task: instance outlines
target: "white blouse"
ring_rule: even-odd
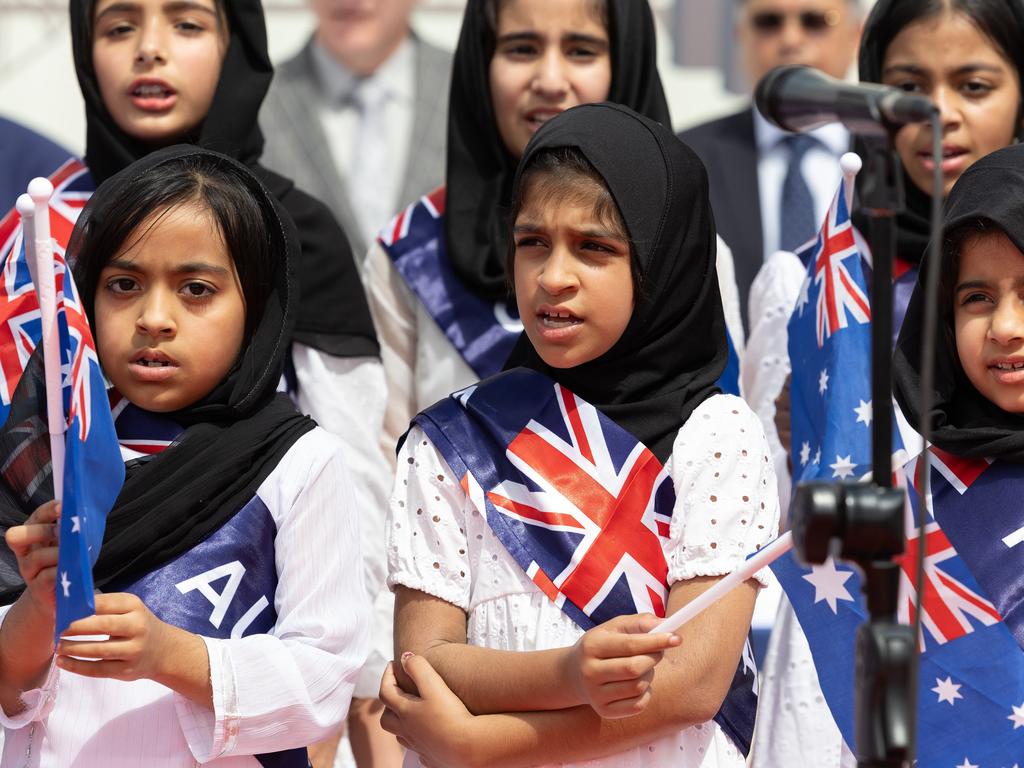
[[[467,643],[502,650],[533,651],[573,645],[584,631],[539,591],[487,526],[485,514],[475,508],[449,467],[419,427],[412,429],[399,457],[396,482],[389,506],[387,550],[390,586],[401,585],[438,597],[463,609],[468,614]],[[676,501],[668,539],[662,539],[670,584],[700,576],[722,576],[732,571],[752,552],[773,538],[779,515],[775,476],[763,434],[756,417],[740,398],[717,394],[700,405],[678,432],[667,468],[674,481]],[[713,720],[616,755],[570,765],[631,767],[672,765],[681,768],[740,768],[745,759]],[[769,583],[767,568],[755,576],[762,585]]]
[[[254,755],[305,746],[328,737],[345,718],[356,677],[366,657],[369,609],[360,566],[358,513],[338,440],[319,427],[299,438],[256,492],[269,510],[276,526],[275,558],[278,582],[274,597],[277,620],[271,632],[234,639],[204,639],[209,655],[213,700],[212,711],[150,680],[122,681],[81,677],[52,666],[44,686],[24,694],[25,710],[11,717],[0,710],[0,723],[6,730],[1,763],[6,768],[101,766],[108,768],[183,768],[200,764],[225,768],[259,767]],[[6,608],[0,610],[0,623],[7,614]]]

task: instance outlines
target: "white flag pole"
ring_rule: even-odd
[[[855,186],[855,180],[863,165],[861,157],[857,154],[853,152],[847,152],[842,155],[839,162],[845,183],[846,203],[848,211],[852,213],[853,198]]]
[[[62,500],[65,450],[64,435],[66,423],[63,404],[61,362],[57,316],[57,300],[54,273],[54,255],[50,227],[49,201],[53,193],[53,185],[46,178],[35,178],[29,184],[28,193],[35,205],[34,227],[35,283],[40,306],[48,423],[51,450],[54,497],[58,501]]]
[[[717,602],[738,585],[753,577],[756,572],[769,565],[790,550],[793,545],[791,532],[787,531],[744,562],[741,568],[726,576],[713,586],[678,611],[664,619],[651,633],[674,632],[704,610]]]

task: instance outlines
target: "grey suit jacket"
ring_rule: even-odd
[[[370,244],[364,241],[342,177],[334,164],[318,112],[322,97],[312,59],[312,38],[297,55],[277,66],[273,80],[260,113],[260,124],[266,141],[261,161],[265,166],[294,180],[299,188],[324,202],[335,215],[350,240],[359,269]],[[413,36],[415,51],[416,91],[411,142],[401,195],[402,204],[411,202],[442,184],[444,180],[449,85],[452,55]]]

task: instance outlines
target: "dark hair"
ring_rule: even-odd
[[[90,323],[94,323],[94,301],[101,271],[133,235],[140,239],[139,227],[154,226],[172,209],[186,205],[194,205],[209,212],[235,265],[245,302],[245,338],[250,338],[260,319],[273,286],[274,254],[283,253],[286,247],[281,227],[270,225],[278,219],[266,192],[261,197],[251,188],[255,181],[234,164],[211,154],[194,154],[171,159],[152,168],[106,195],[101,186],[83,213],[84,223],[76,228],[69,249],[75,280]]]
[[[898,2],[880,3],[873,9],[865,25],[865,35],[860,56],[860,75],[862,80],[880,81],[882,62],[890,44],[901,31],[911,24],[949,12],[961,14],[992,42],[1003,56],[1013,64],[1019,76],[1024,84],[1024,9],[1019,4],[1022,0],[899,0]]]
[[[480,0],[480,4],[484,21],[484,31],[486,36],[483,47],[488,59],[493,57],[496,46],[499,14],[502,8],[509,0]],[[609,25],[609,15],[608,0],[584,0],[599,16],[607,29]]]
[[[605,226],[625,234],[629,247],[630,265],[635,298],[643,286],[634,244],[619,208],[601,175],[576,147],[560,147],[541,151],[532,157],[522,172],[512,200],[506,261],[506,274],[510,289],[514,292],[514,265],[516,248],[513,228],[528,195],[540,195],[540,204],[593,204],[593,215]],[[596,200],[591,195],[595,190],[598,194]]]

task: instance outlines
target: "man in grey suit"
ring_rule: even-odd
[[[376,234],[400,208],[443,183],[451,54],[423,41],[411,30],[410,17],[417,0],[310,0],[319,23],[313,36],[296,56],[278,65],[259,119],[266,139],[263,164],[292,178],[300,188],[323,201],[333,211],[348,236],[359,264]]]
[[[448,95],[452,55],[423,41],[411,30],[410,19],[416,0],[310,0],[319,25],[313,35],[296,56],[278,65],[259,119],[266,140],[262,163],[293,179],[298,187],[324,202],[331,209],[349,238],[359,266],[375,236],[401,208],[444,182]],[[370,656],[358,679],[348,720],[349,740],[357,766],[392,767],[401,766],[403,753],[395,738],[379,727],[381,707],[376,697],[384,666],[391,657],[393,599],[383,583],[387,563],[384,550],[383,509],[364,518],[362,544],[368,593],[377,596]],[[310,758],[316,768],[333,765],[339,738],[310,747]]]
[[[834,194],[839,176],[837,158],[849,148],[849,133],[840,125],[825,126],[806,137],[790,137],[767,122],[751,105],[737,113],[688,129],[679,135],[702,159],[709,174],[709,192],[718,232],[732,250],[744,324],[749,334],[753,319],[747,317],[749,288],[766,257],[778,249],[792,250],[813,235]],[[850,68],[859,45],[862,14],[859,0],[736,0],[736,39],[747,79],[752,87],[771,69],[779,65],[800,64],[815,67],[832,76],[842,79]]]

